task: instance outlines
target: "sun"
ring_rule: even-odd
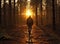
[[[26,0],[29,1],[31,0]]]
[[[32,13],[31,9],[27,9],[26,12],[26,16],[28,17],[32,15]]]

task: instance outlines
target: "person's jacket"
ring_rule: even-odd
[[[27,20],[27,24],[30,28],[33,24],[33,20],[30,16]]]

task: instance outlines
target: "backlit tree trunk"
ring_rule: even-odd
[[[0,1],[0,26],[1,24],[1,0]]]
[[[36,7],[36,12],[35,10],[36,14],[36,24],[38,27],[38,21],[37,10],[37,4]]]
[[[53,30],[56,30],[55,25],[55,9],[54,0],[52,0],[52,4],[53,10]]]
[[[12,14],[11,11],[12,6],[11,8],[11,0],[9,0],[9,25],[10,27],[12,22],[11,21]]]
[[[41,15],[41,25],[43,25],[42,13],[42,0],[41,1],[41,13],[40,11]]]
[[[6,2],[5,4],[6,0],[4,0],[4,4],[3,11],[4,12],[3,16],[4,24],[3,24],[5,28],[6,24],[6,8],[5,10],[6,6],[5,8]]]
[[[14,17],[13,15],[14,19],[14,25],[16,23],[15,14],[16,16],[15,11],[15,0],[14,1]]]

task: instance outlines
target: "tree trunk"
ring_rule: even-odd
[[[9,26],[11,27],[12,22],[11,21],[12,16],[11,9],[11,0],[9,0]]]
[[[4,0],[4,9],[3,7],[4,17],[3,15],[4,22],[3,27],[6,27],[6,8],[5,10],[6,6],[5,8],[6,4],[6,2],[5,4],[6,0]]]
[[[0,1],[0,27],[1,25],[1,0]]]
[[[42,13],[42,0],[41,1],[41,13],[40,11],[41,15],[41,25],[43,25]]]
[[[56,30],[55,25],[56,27],[55,22],[55,11],[54,0],[52,0],[52,4],[53,10],[53,30]]]
[[[37,10],[37,4],[36,6],[36,24],[38,27],[38,21]]]
[[[13,15],[14,19],[14,25],[16,23],[15,14],[16,16],[15,11],[15,0],[14,1],[14,17]]]
[[[46,8],[46,16],[47,26],[48,24],[48,16],[49,18],[48,9],[48,0],[46,0],[46,5],[47,3]]]

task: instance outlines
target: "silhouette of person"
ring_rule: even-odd
[[[33,20],[30,15],[29,18],[27,20],[28,31],[31,32],[33,23]]]
[[[27,18],[27,23],[29,35],[29,41],[28,39],[29,42],[32,41],[31,36],[30,37],[32,28],[33,22],[33,20],[30,15],[28,19]]]

